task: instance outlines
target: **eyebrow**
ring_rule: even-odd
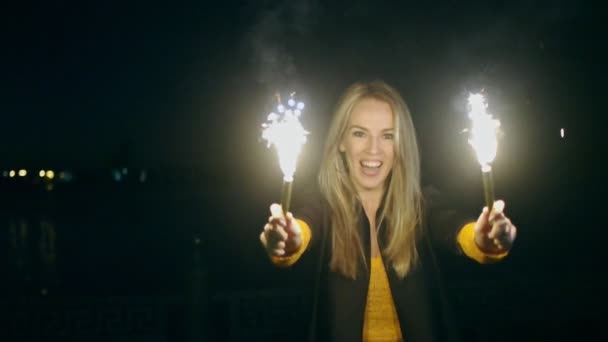
[[[357,125],[350,125],[352,126],[348,129],[360,129],[366,131],[368,131],[368,129],[364,127]],[[391,131],[395,130],[393,129],[395,128],[385,128],[387,129],[383,129],[382,132]]]

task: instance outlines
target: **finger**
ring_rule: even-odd
[[[286,215],[286,231],[291,234],[296,235],[300,235],[301,233],[301,229],[299,225],[295,220],[292,213],[290,212],[289,211]]]
[[[494,216],[497,215],[504,213],[505,203],[503,200],[498,200],[494,202],[491,213],[490,212],[490,217],[489,219],[491,223],[494,219]]]
[[[265,248],[266,248],[267,244],[267,241],[265,232],[263,232],[265,231],[261,232],[259,237],[260,241]]]
[[[285,254],[285,250],[283,249],[274,249],[270,251],[270,255],[271,254],[275,256],[283,256]]]
[[[516,226],[512,225],[511,224],[510,231],[510,240],[511,244],[513,244],[517,236],[517,230]]]
[[[493,239],[497,238],[500,239],[504,236],[508,234],[507,230],[510,224],[509,220],[500,214],[494,221],[493,221],[491,230],[488,234],[488,238]]]
[[[287,222],[286,224],[285,218],[282,217],[280,218],[272,216],[271,216],[269,220],[269,224],[271,224],[274,228],[274,226],[279,227],[287,227]]]
[[[476,232],[486,232],[490,230],[488,223],[488,209],[487,207],[483,207],[482,211],[478,218],[476,222],[475,229]]]
[[[516,227],[509,223],[509,224],[505,230],[505,233],[500,235],[493,239],[494,243],[500,248],[504,250],[508,250],[512,248],[515,238],[517,233],[515,232],[517,231]]]
[[[278,224],[284,226],[286,226],[285,217],[282,212],[282,208],[279,204],[273,203],[270,207],[271,216],[269,218],[269,222],[272,223]]]
[[[494,239],[493,242],[496,247],[500,250],[504,250],[507,249],[498,239]]]
[[[275,243],[279,241],[284,241],[288,238],[288,234],[286,232],[283,227],[275,225],[268,225],[269,227],[267,231],[268,231],[268,237],[269,235],[272,240],[273,238],[273,243]]]

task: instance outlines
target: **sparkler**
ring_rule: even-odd
[[[278,156],[280,168],[283,174],[283,183],[281,199],[281,204],[284,214],[288,212],[291,200],[292,186],[294,175],[296,170],[297,160],[302,147],[306,142],[308,132],[304,129],[299,120],[305,106],[303,102],[297,102],[292,96],[296,93],[292,93],[288,101],[286,106],[282,104],[277,94],[277,100],[278,104],[275,111],[279,113],[271,112],[267,118],[267,122],[262,124],[263,131],[262,136],[267,142],[267,148],[274,146]]]
[[[471,137],[468,142],[472,146],[476,153],[478,161],[481,167],[484,189],[485,201],[489,211],[492,211],[494,200],[494,186],[491,164],[496,156],[497,150],[497,139],[496,134],[500,126],[500,122],[487,113],[487,104],[482,94],[470,94],[468,99],[469,107],[469,113],[468,115],[472,122],[471,133]]]

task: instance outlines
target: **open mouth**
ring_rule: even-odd
[[[376,176],[379,172],[383,164],[383,162],[379,161],[360,161],[360,165],[362,169],[363,174],[370,176]]]
[[[364,168],[375,169],[377,169],[381,167],[383,163],[380,161],[360,161],[360,165]]]

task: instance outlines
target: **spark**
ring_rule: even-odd
[[[287,102],[287,107],[279,102],[276,109],[278,113],[272,112],[267,115],[267,122],[261,125],[263,129],[262,138],[266,140],[268,149],[273,145],[277,152],[280,166],[285,182],[292,182],[296,170],[297,160],[301,151],[302,147],[306,142],[308,132],[303,127],[299,120],[304,107],[304,102],[298,102],[292,97]]]
[[[497,149],[497,131],[500,126],[500,122],[487,113],[487,104],[482,94],[470,94],[468,101],[470,109],[468,115],[472,122],[472,126],[470,130],[471,136],[468,142],[472,146],[476,153],[479,164],[484,172],[491,170],[491,164],[496,157]]]

